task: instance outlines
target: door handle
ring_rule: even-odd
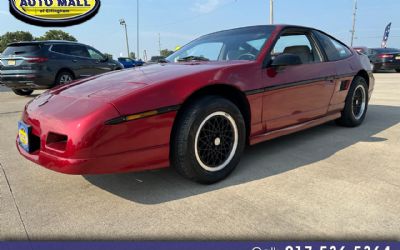
[[[76,63],[78,61],[75,59],[73,59],[72,62]]]

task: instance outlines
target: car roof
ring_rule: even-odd
[[[46,40],[42,41],[25,41],[9,43],[7,46],[24,45],[49,44],[73,44],[87,46],[87,45],[80,43],[71,41],[61,40]]]
[[[296,30],[297,29],[301,30],[305,30],[316,31],[326,35],[344,45],[349,48],[349,46],[340,40],[329,34],[319,29],[310,27],[298,25],[284,24],[276,24],[272,25],[258,25],[241,27],[232,29],[224,30],[204,35],[195,40],[205,38],[209,36],[214,35],[221,33],[238,32],[236,31],[245,30],[251,31],[252,29],[273,28],[274,30],[277,29],[283,30],[288,28]]]
[[[245,30],[249,30],[257,28],[265,28],[269,27],[276,28],[297,28],[302,29],[319,30],[314,28],[309,27],[296,25],[284,24],[275,24],[273,25],[259,25],[247,26],[230,29],[219,31],[207,34],[206,36],[209,35],[227,32]]]
[[[370,48],[373,50],[398,50],[400,49],[394,48]]]

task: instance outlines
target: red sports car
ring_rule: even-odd
[[[334,120],[341,125],[354,128],[363,122],[374,86],[374,81],[369,60],[341,42],[319,30],[298,26],[274,25],[239,28],[206,35],[188,44],[161,63],[102,75],[74,82],[48,91],[29,102],[26,107],[19,125],[17,144],[19,152],[28,159],[54,171],[70,174],[95,174],[116,173],[160,168],[172,166],[184,176],[202,183],[217,182],[230,174],[238,163],[246,144],[254,144],[305,129]]]

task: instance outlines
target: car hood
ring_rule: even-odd
[[[159,84],[190,75],[207,71],[212,71],[239,64],[249,63],[245,61],[231,61],[229,62],[202,62],[178,63],[156,64],[109,73],[74,82],[70,84],[51,90],[49,94],[56,95],[60,95],[65,97],[78,98],[91,98],[107,102],[111,102],[114,100],[140,89],[145,88],[150,85]]]

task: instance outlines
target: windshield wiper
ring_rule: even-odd
[[[202,56],[188,56],[186,57],[185,57],[178,59],[178,62],[182,62],[195,61],[210,61],[209,59]]]

